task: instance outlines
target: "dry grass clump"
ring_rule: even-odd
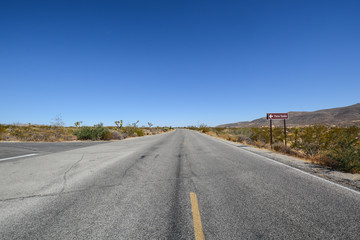
[[[118,131],[114,130],[110,130],[111,135],[111,139],[118,140],[122,140],[128,137],[128,135],[124,133],[119,133]]]
[[[273,144],[273,150],[292,156],[299,157],[299,158],[303,158],[306,156],[300,152],[295,150],[292,148],[281,143],[277,142],[278,143]]]
[[[327,166],[331,168],[337,169],[339,168],[338,163],[335,159],[332,158],[327,155],[322,155],[324,154],[316,156],[310,158],[311,162],[312,162],[325,166]]]

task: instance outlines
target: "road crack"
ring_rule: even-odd
[[[82,154],[82,157],[76,162],[68,169],[67,169],[63,175],[63,185],[61,191],[57,194],[59,194],[63,193],[66,187],[67,181],[67,174],[77,165],[83,160],[84,156],[84,154]]]

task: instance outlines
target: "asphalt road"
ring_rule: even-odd
[[[42,155],[74,149],[83,147],[90,146],[97,144],[104,143],[99,141],[79,141],[75,142],[0,142],[0,161],[4,161],[8,160],[21,158],[27,155]]]
[[[20,159],[0,162],[0,239],[196,239],[227,239],[360,239],[360,194],[260,156],[211,137],[188,130],[177,130],[170,133],[96,145],[66,151]]]

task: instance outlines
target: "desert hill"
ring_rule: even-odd
[[[360,103],[350,106],[327,109],[319,110],[311,112],[289,112],[289,120],[287,120],[287,126],[300,126],[320,124],[333,125],[345,126],[352,125],[360,125]],[[269,121],[264,117],[251,121],[246,121],[234,123],[220,125],[216,127],[226,127],[230,128],[239,127],[252,127],[269,126]],[[278,126],[284,123],[280,120],[273,120],[274,125]]]

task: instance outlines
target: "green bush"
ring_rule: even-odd
[[[265,127],[261,128],[251,128],[251,133],[249,138],[254,142],[261,142],[265,144],[268,143],[270,139],[270,135],[269,128]]]
[[[340,128],[333,129],[332,134],[333,143],[331,147],[330,153],[327,155],[336,161],[339,169],[346,171],[353,172],[360,172],[360,153],[359,132],[359,128],[355,127],[349,127],[351,128],[339,129]]]
[[[73,134],[80,140],[88,140],[92,139],[92,131],[91,127],[80,127],[80,128],[74,131]]]
[[[92,140],[108,140],[112,137],[111,136],[109,129],[104,127],[102,123],[95,125],[92,132]]]
[[[144,136],[145,134],[143,130],[139,128],[135,129],[135,132],[137,136]]]
[[[134,127],[126,126],[128,127],[124,127],[119,131],[127,135],[128,136],[129,136],[133,137],[135,134],[135,129]]]
[[[277,127],[273,128],[273,143],[283,143],[285,138],[284,132],[284,128],[282,127]]]
[[[329,144],[326,133],[328,132],[328,128],[326,126],[320,125],[314,125],[316,126],[311,126],[303,128],[301,130],[298,137],[299,137],[299,142],[297,143],[299,147],[308,157],[311,156],[315,156],[321,152],[327,150],[327,148]]]
[[[109,130],[110,129],[105,128],[101,122],[100,124],[98,124],[93,127],[81,127],[73,132],[74,135],[80,140],[107,140],[111,139],[111,134]]]

